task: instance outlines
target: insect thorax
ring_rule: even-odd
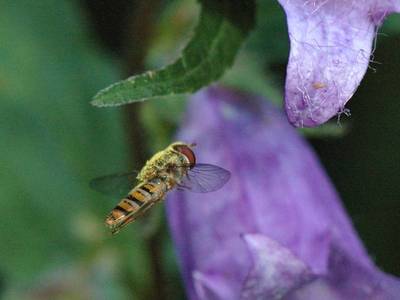
[[[146,163],[136,178],[140,181],[148,181],[154,178],[161,178],[167,176],[177,176],[177,174],[172,174],[170,171],[171,167],[178,166],[187,165],[188,163],[187,158],[183,155],[175,151],[168,147],[168,148],[157,153],[149,160]]]

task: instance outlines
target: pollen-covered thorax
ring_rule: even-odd
[[[140,181],[147,181],[159,177],[164,177],[167,175],[173,175],[178,176],[184,174],[180,174],[179,170],[185,170],[181,167],[193,167],[195,163],[195,156],[193,152],[187,144],[181,142],[177,142],[170,145],[165,149],[157,153],[147,161],[145,165],[140,172],[136,178]]]

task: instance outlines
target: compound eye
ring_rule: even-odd
[[[182,154],[188,159],[189,163],[189,167],[192,168],[195,166],[196,162],[195,154],[194,153],[188,146],[184,145],[176,145],[175,144],[174,149]]]

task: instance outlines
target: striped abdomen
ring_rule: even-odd
[[[166,190],[166,184],[162,181],[158,179],[153,179],[153,180],[139,184],[131,190],[125,198],[123,198],[107,217],[105,222],[108,227],[111,228],[113,234],[118,232],[122,227],[133,221],[141,215],[148,209],[164,197]]]

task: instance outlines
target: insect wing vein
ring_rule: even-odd
[[[208,164],[196,164],[194,168],[189,170],[186,176],[181,180],[180,186],[192,192],[205,193],[215,191],[219,189],[229,180],[230,176],[230,172],[220,167],[214,165]]]

